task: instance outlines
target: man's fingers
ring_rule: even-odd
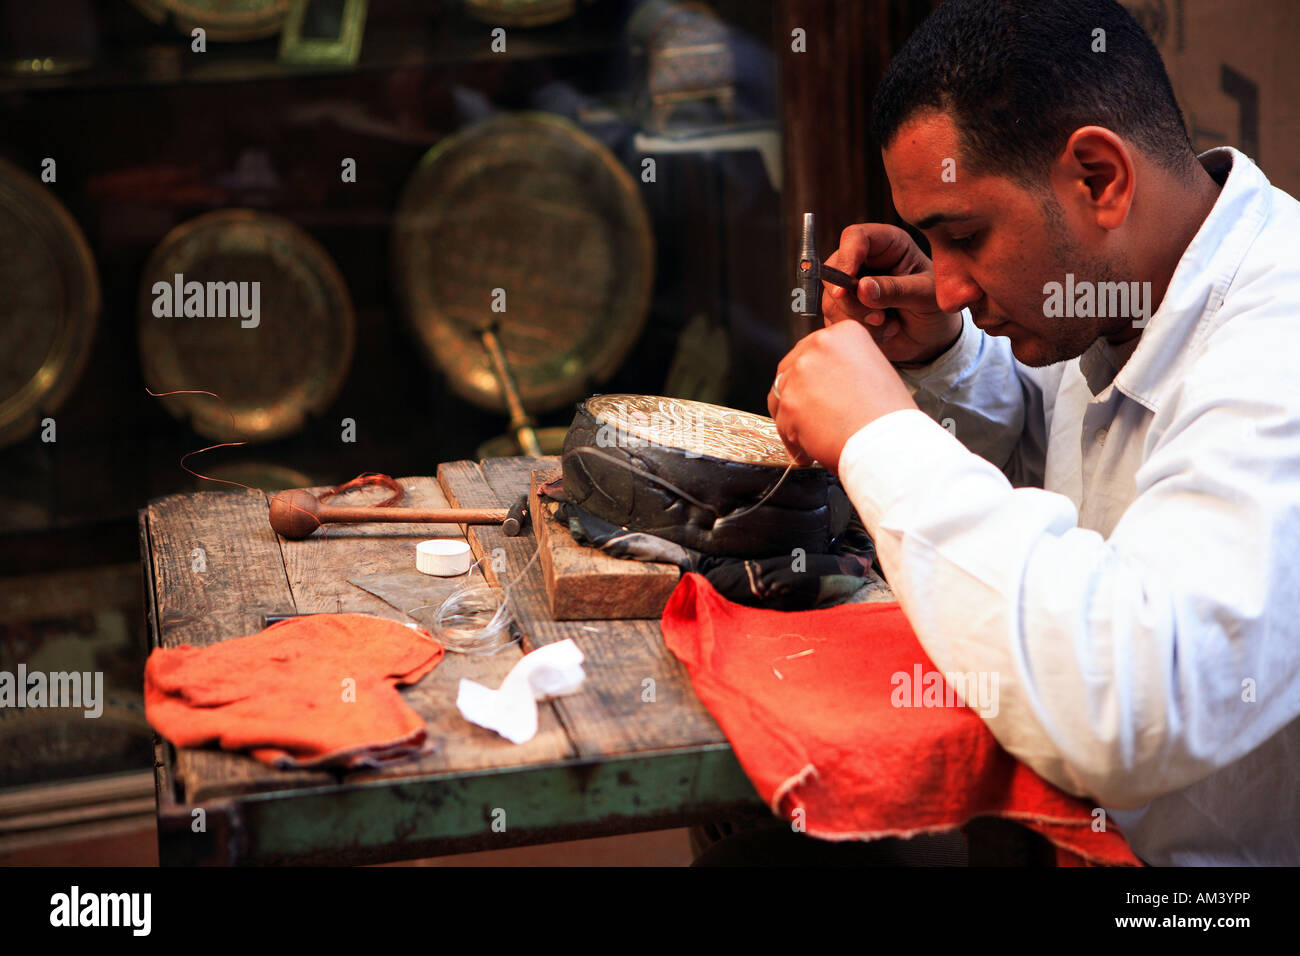
[[[790,354],[786,355],[778,366],[778,370],[774,378],[774,386],[777,381],[782,381],[782,386],[770,387],[767,396],[767,405],[770,417],[777,423],[778,432],[787,451],[792,460],[801,465],[812,464],[812,459],[804,453],[793,433],[787,434],[788,424],[783,429],[779,416],[781,404],[781,398],[776,393],[776,389],[786,385],[789,370]]]
[[[812,460],[803,450],[795,436],[787,434],[778,427],[778,431],[790,457],[797,465],[804,465],[811,464]]]
[[[850,319],[861,321],[866,314],[866,310],[857,299],[856,295],[848,294],[845,289],[827,284],[822,299],[822,312],[828,323]]]
[[[882,310],[887,308],[904,309],[922,313],[935,311],[935,294],[933,277],[925,273],[902,276],[874,276],[861,279],[858,286],[857,297],[862,306],[871,310]]]
[[[853,319],[869,326],[879,326],[883,320],[877,314],[888,308],[903,309],[923,314],[934,311],[934,293],[933,276],[926,271],[895,275],[895,271],[905,272],[914,265],[915,247],[908,235],[897,227],[876,223],[852,225],[842,233],[840,247],[825,260],[826,264],[855,277],[863,271],[870,274],[860,280],[856,292],[825,283],[822,304],[823,314],[835,321]]]
[[[892,272],[904,262],[912,242],[907,233],[892,225],[877,223],[864,223],[850,226],[842,232],[839,248],[824,262],[851,275],[856,275],[864,265],[871,271]]]

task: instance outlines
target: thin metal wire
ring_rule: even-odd
[[[714,528],[718,527],[747,515],[761,506],[777,492],[796,465],[792,460],[773,487],[756,502],[739,511],[734,511],[720,517],[715,523]]]
[[[694,497],[673,483],[599,449],[588,446],[577,446],[572,449],[565,450],[595,456],[661,486],[701,509],[718,514],[716,509]]]
[[[470,576],[489,556],[485,555],[473,564],[467,574],[466,581],[437,606],[431,630],[447,649],[455,652],[477,654],[492,654],[517,641],[519,637],[510,635],[514,619],[508,604],[511,592],[527,573],[540,554],[540,542],[531,557],[511,582],[499,589],[487,584],[469,584]],[[430,604],[410,608],[405,613],[435,606]]]

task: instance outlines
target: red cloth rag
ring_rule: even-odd
[[[246,751],[262,762],[282,767],[375,766],[418,753],[426,737],[425,722],[403,700],[396,686],[414,683],[431,671],[443,657],[444,649],[427,634],[391,620],[359,614],[321,614],[287,619],[252,635],[231,639],[202,649],[184,644],[174,649],[154,649],[145,666],[145,715],[154,729],[179,748],[216,744],[225,750]]]
[[[1104,831],[1093,830],[1093,806],[1058,789],[1005,752],[974,710],[964,706],[922,706],[908,684],[935,671],[897,603],[845,605],[814,611],[786,612],[748,608],[726,600],[699,574],[684,575],[663,612],[662,627],[667,646],[686,665],[696,693],[721,726],[758,793],[779,817],[802,822],[808,835],[828,840],[871,839],[953,829],[980,815],[1013,819],[1047,837],[1057,848],[1057,864],[1141,865],[1120,833],[1107,823]]]

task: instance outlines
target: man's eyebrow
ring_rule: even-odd
[[[974,218],[974,215],[970,213],[934,213],[924,218],[913,224],[918,230],[923,231],[927,230],[941,223],[955,221],[960,221]]]

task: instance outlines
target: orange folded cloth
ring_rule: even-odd
[[[257,759],[278,767],[377,766],[420,752],[426,736],[424,720],[404,702],[396,686],[416,682],[431,671],[442,658],[445,650],[426,633],[387,619],[358,614],[320,614],[284,620],[260,632],[201,648],[186,645],[152,651],[145,666],[145,714],[152,727],[177,747],[198,747],[213,744],[227,750],[248,752]]]
[[[801,823],[806,834],[826,840],[867,840],[954,829],[981,815],[1013,819],[1044,835],[1057,847],[1057,864],[1141,865],[1123,837],[1107,820],[1104,830],[1094,829],[1094,806],[1057,788],[1005,752],[975,712],[964,706],[924,706],[948,695],[913,696],[910,684],[935,670],[897,603],[845,605],[820,610],[787,612],[747,608],[726,600],[699,574],[685,574],[663,611],[662,628],[667,646],[686,666],[697,694],[724,730],[743,769],[776,816]]]

